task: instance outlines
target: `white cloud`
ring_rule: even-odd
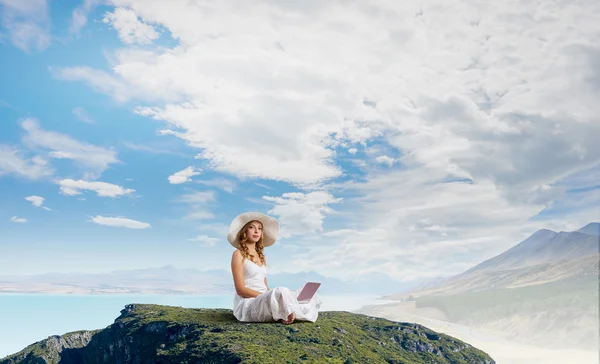
[[[356,268],[356,274],[371,267],[391,263],[384,269],[399,280],[408,280],[430,276],[457,274],[469,267],[502,252],[542,227],[567,231],[576,229],[595,219],[592,205],[600,201],[600,196],[586,198],[574,196],[578,201],[586,200],[585,209],[579,209],[581,214],[570,213],[551,219],[530,220],[546,208],[544,203],[525,200],[517,201],[510,200],[492,181],[470,182],[441,182],[445,176],[443,171],[415,169],[369,176],[365,183],[348,182],[344,184],[343,191],[357,197],[344,199],[346,210],[340,212],[354,228],[332,231],[325,234],[325,239],[314,239],[312,246],[305,249],[315,270],[332,273],[349,265]],[[563,220],[568,216],[569,223],[556,224],[553,220]],[[336,256],[336,263],[332,266],[330,260],[324,257]]]
[[[33,195],[31,196],[25,197],[24,199],[32,203],[32,205],[36,207],[40,207],[45,210],[47,211],[51,211],[53,210],[45,206],[42,206],[45,200],[43,197]]]
[[[348,153],[352,154],[353,155],[357,153],[357,149],[355,148],[350,148],[349,150],[348,148]]]
[[[184,157],[190,157],[185,154],[172,149],[169,145],[165,145],[158,143],[152,143],[138,144],[130,142],[126,142],[122,144],[127,148],[138,151],[142,151],[154,154],[164,154],[177,156]]]
[[[153,26],[143,22],[138,17],[134,11],[124,8],[116,8],[113,13],[108,12],[103,20],[104,22],[112,25],[118,32],[119,37],[124,43],[133,44],[131,43],[149,44],[160,36]]]
[[[95,123],[95,122],[83,108],[79,107],[78,107],[74,109],[73,108],[72,114],[80,121],[86,123]]]
[[[194,205],[200,205],[215,201],[215,193],[212,191],[197,191],[199,192],[194,192],[186,194],[180,196],[175,200],[178,202],[186,203]]]
[[[70,196],[82,194],[81,190],[87,190],[94,191],[100,197],[117,197],[127,195],[135,192],[135,190],[122,187],[121,186],[109,183],[96,181],[91,182],[83,180],[64,179],[57,182],[60,186],[60,193]]]
[[[198,210],[197,210],[190,213],[185,216],[186,219],[199,220],[211,219],[214,218],[214,214],[208,211]]]
[[[28,53],[41,51],[47,48],[51,44],[50,27],[51,23],[49,15],[49,9],[47,0],[30,0],[26,1],[18,0],[0,0],[0,25],[5,29],[12,44],[23,51]]]
[[[261,2],[251,7],[227,0],[201,5],[186,1],[112,0],[116,6],[129,8],[145,21],[165,27],[179,43],[174,48],[149,51],[132,48],[116,51],[110,73],[83,67],[62,69],[57,73],[71,80],[81,80],[120,101],[139,100],[146,106],[137,108],[137,113],[165,122],[163,135],[178,138],[199,150],[198,158],[206,159],[212,169],[241,178],[268,179],[292,183],[304,187],[321,186],[344,198],[344,210],[338,212],[353,233],[327,240],[327,245],[310,248],[308,261],[331,273],[331,267],[365,269],[375,264],[399,277],[409,277],[425,270],[435,275],[459,269],[519,241],[538,228],[547,226],[571,226],[592,218],[591,207],[598,197],[588,197],[584,206],[574,204],[567,192],[571,187],[590,188],[598,179],[585,178],[600,165],[600,120],[600,74],[597,67],[599,56],[600,9],[593,0],[570,4],[568,13],[561,5],[519,0],[509,7],[497,2],[454,1],[400,2],[305,2],[293,6],[286,2]],[[369,157],[393,156],[402,169],[381,169],[363,161],[354,161],[362,174],[357,182],[331,184],[328,180],[355,172],[337,163],[336,148],[365,150]],[[307,213],[314,217],[300,227],[289,225],[289,221],[302,221],[301,204],[290,196],[270,199],[287,219],[287,234],[318,231],[323,225],[323,214]],[[564,216],[565,223],[551,217],[531,218],[557,204],[581,209]]]
[[[0,144],[0,177],[3,175],[15,175],[34,180],[53,175],[54,171],[48,164],[47,160],[39,156],[35,156],[31,158],[26,157],[24,152],[16,147],[11,146],[4,144]]]
[[[223,235],[223,233],[228,231],[229,227],[228,223],[227,225],[221,223],[215,222],[209,222],[211,223],[207,223],[200,225],[195,225],[196,228],[200,231],[210,231],[218,235]]]
[[[322,227],[325,214],[334,212],[328,205],[340,202],[342,199],[334,198],[329,192],[323,191],[316,191],[305,194],[299,192],[289,193],[285,193],[280,197],[263,196],[263,199],[275,203],[275,205],[268,213],[278,216],[281,226],[280,235],[285,238],[295,234],[302,235],[322,231]]]
[[[183,170],[179,171],[168,177],[169,183],[174,184],[180,184],[185,183],[191,181],[191,177],[201,174],[202,170],[191,166],[189,166]]]
[[[25,197],[25,201],[26,200],[32,203],[33,206],[37,207],[41,207],[43,203],[46,200],[42,197],[33,195],[31,196]]]
[[[537,159],[513,158],[526,150],[513,149],[511,141],[531,135],[538,146],[544,139],[528,132],[529,125],[565,133],[564,145],[575,145],[583,137],[564,127],[572,122],[592,132],[598,109],[594,101],[593,47],[597,41],[590,35],[597,26],[590,3],[582,3],[564,18],[551,17],[553,10],[525,2],[518,6],[524,17],[513,17],[496,4],[475,4],[465,0],[448,5],[397,3],[349,4],[333,2],[325,6],[304,5],[292,8],[266,1],[257,12],[227,1],[201,6],[182,1],[164,3],[133,0],[113,1],[117,7],[126,7],[149,22],[163,25],[181,45],[165,51],[120,50],[116,55],[114,75],[99,75],[96,70],[82,69],[70,79],[83,79],[117,98],[161,98],[156,107],[139,108],[138,113],[162,120],[181,131],[165,131],[200,149],[199,157],[210,161],[213,168],[237,176],[280,180],[305,185],[342,175],[330,146],[345,140],[360,143],[379,135],[389,137],[392,146],[407,154],[405,158],[416,163],[432,163],[465,175],[466,163],[484,165],[486,155],[502,156],[487,169],[501,170],[504,161],[527,165]],[[550,16],[551,28],[526,18],[533,11]],[[430,25],[454,12],[465,14],[435,28]],[[296,16],[306,16],[307,22],[277,21]],[[579,148],[591,159],[589,140]],[[337,17],[320,16],[337,10]],[[580,33],[570,28],[571,23],[577,23]],[[552,115],[568,117],[552,121]],[[541,117],[539,124],[528,121]],[[564,101],[565,89],[571,97]],[[153,73],[153,79],[140,76]],[[529,116],[519,121],[518,114]],[[571,157],[582,155],[572,151]]]
[[[208,208],[212,202],[216,201],[216,197],[214,191],[199,191],[182,195],[178,197],[173,201],[187,204],[192,209],[184,217],[184,219],[197,220],[205,220],[214,218],[214,214],[209,211]]]
[[[450,228],[443,224],[436,224],[432,222],[429,218],[423,218],[412,225],[407,229],[412,232],[419,231],[437,233],[441,236],[446,236],[449,231],[455,231],[459,230],[455,228]]]
[[[95,7],[101,3],[101,0],[84,0],[82,4],[73,10],[71,22],[69,27],[69,31],[73,34],[79,34],[81,30],[87,23],[89,14]]]
[[[191,241],[195,241],[204,243],[205,246],[211,247],[222,241],[222,239],[214,238],[210,237],[206,235],[199,235],[194,238],[188,240]]]
[[[382,164],[386,164],[390,167],[394,164],[395,160],[385,155],[383,155],[376,157],[377,164],[378,163]]]
[[[8,108],[16,111],[20,111],[17,109],[5,100],[0,99],[0,108]]]
[[[335,237],[353,235],[359,233],[360,233],[360,231],[351,229],[342,229],[338,230],[334,230],[325,232],[324,231],[322,235],[326,237]]]
[[[268,190],[274,189],[273,188],[261,183],[255,182],[255,185]]]
[[[16,223],[26,223],[27,221],[28,220],[24,218],[20,218],[16,216],[12,216],[11,218],[11,222],[12,221]]]
[[[73,81],[76,80],[83,80],[89,83],[93,89],[99,92],[108,93],[118,102],[123,102],[129,100],[130,98],[138,96],[135,91],[128,88],[126,83],[110,75],[103,71],[92,69],[88,67],[73,67],[58,69],[50,68],[51,72],[56,78]],[[152,97],[147,94],[148,99]]]
[[[87,221],[89,221],[99,225],[114,227],[122,227],[134,229],[144,229],[152,227],[147,223],[122,217],[106,217],[98,215]]]
[[[116,156],[116,151],[100,147],[87,143],[76,140],[67,135],[60,133],[41,129],[37,120],[29,118],[25,120],[21,123],[22,128],[28,133],[23,137],[23,142],[32,149],[42,148],[51,150],[48,156],[58,159],[72,159],[84,172],[83,178],[88,179],[97,179],[111,164],[120,163]]]
[[[204,16],[194,5],[189,8],[183,3],[170,3],[168,12],[157,3],[142,4],[119,2],[118,6],[130,7],[145,19],[164,25],[172,31],[171,27],[179,27],[186,34],[175,34],[187,45],[162,54],[131,49],[117,52],[117,74],[113,76],[82,67],[65,69],[58,72],[64,78],[86,80],[103,92],[109,93],[121,101],[134,97],[174,102],[163,108],[139,108],[138,113],[160,119],[184,132],[164,131],[182,139],[201,150],[199,157],[210,161],[213,168],[235,176],[265,178],[291,182],[301,185],[313,184],[340,175],[342,171],[332,163],[333,151],[328,147],[340,137],[360,141],[374,134],[369,125],[344,118],[340,110],[348,110],[350,114],[362,113],[378,114],[370,108],[367,112],[360,96],[355,100],[352,94],[340,93],[338,89],[344,89],[345,77],[329,78],[327,70],[320,70],[315,60],[299,61],[296,56],[287,54],[275,46],[262,49],[261,38],[265,35],[248,33],[240,40],[233,29],[249,22],[269,26],[265,20],[245,16],[221,27],[212,20],[199,26],[187,15]],[[215,33],[223,33],[236,44],[220,44],[221,37],[216,38],[215,48],[206,49],[202,38],[193,33],[211,32],[207,27],[219,26]],[[240,53],[246,53],[248,47],[258,46],[257,53],[251,51],[243,69],[235,57],[223,53],[223,49],[240,46]],[[272,69],[274,58],[283,60],[277,66],[281,72]],[[159,77],[152,80],[140,76],[149,72]],[[336,102],[323,102],[331,95]],[[229,105],[249,105],[237,109]],[[287,31],[286,36],[296,37]]]
[[[223,178],[213,178],[215,179],[207,180],[202,180],[198,181],[199,183],[212,187],[216,187],[223,190],[224,191],[230,193],[232,193],[236,186],[235,182],[229,179]]]

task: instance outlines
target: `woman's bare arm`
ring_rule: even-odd
[[[240,251],[236,250],[232,255],[231,268],[234,282],[234,286],[237,294],[243,297],[248,298],[259,296],[261,292],[245,287],[244,281],[243,262],[243,258]]]

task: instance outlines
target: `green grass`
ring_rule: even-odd
[[[142,363],[372,363],[492,363],[492,359],[485,353],[461,341],[446,335],[436,333],[420,325],[394,322],[379,318],[345,312],[321,312],[316,323],[296,322],[291,325],[276,323],[242,323],[237,321],[229,309],[191,309],[154,305],[136,305],[127,307],[114,324],[103,330],[96,332],[87,346],[83,348],[63,350],[60,364],[77,363],[131,362],[132,357],[140,358]],[[17,355],[0,360],[0,364],[25,363],[24,358],[48,358],[53,357],[41,342],[29,347]],[[68,339],[69,333],[62,337]]]

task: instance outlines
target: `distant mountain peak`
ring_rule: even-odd
[[[463,273],[464,274],[470,274],[477,271],[486,270],[502,270],[520,268],[544,263],[557,262],[564,260],[581,258],[590,255],[598,253],[598,245],[590,235],[592,234],[579,231],[567,232],[562,231],[558,233],[547,229],[540,229],[521,242],[502,253],[479,264]],[[594,232],[593,228],[600,228],[600,224],[595,225],[592,223],[583,228]]]
[[[599,236],[600,236],[600,222],[591,222],[582,228],[578,230],[578,232],[590,235]]]
[[[418,296],[435,295],[446,295],[503,288],[512,288],[524,286],[530,286],[562,281],[569,285],[575,282],[585,284],[591,279],[597,286],[598,268],[598,258],[600,254],[600,223],[592,222],[577,231],[566,232],[562,231],[558,233],[548,229],[541,229],[532,234],[524,240],[501,253],[482,262],[462,273],[444,280],[438,284],[419,286],[405,292],[399,292],[399,297],[406,298],[409,294]]]
[[[558,233],[552,230],[543,228],[545,229],[541,229],[530,235],[530,237],[525,240],[528,240],[534,237],[546,236],[550,236],[558,234]]]

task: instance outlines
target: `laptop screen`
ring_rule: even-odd
[[[311,299],[314,295],[318,289],[320,287],[321,283],[313,282],[307,282],[304,286],[300,293],[298,297],[298,301],[307,301]]]

